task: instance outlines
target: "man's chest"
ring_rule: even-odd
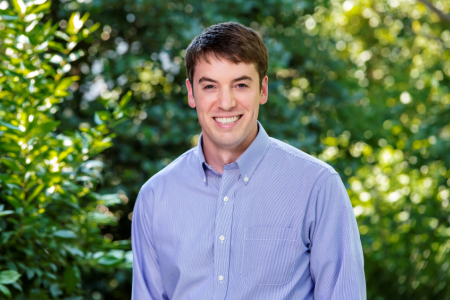
[[[243,285],[247,287],[279,285],[283,285],[290,281],[300,266],[303,274],[308,269],[309,259],[307,229],[308,225],[309,197],[308,191],[292,187],[292,183],[274,182],[270,184],[245,184],[236,180],[228,184],[218,185],[214,188],[202,190],[186,189],[181,198],[168,193],[155,204],[154,213],[153,232],[162,275],[168,278],[179,275],[179,280],[189,280],[205,283],[205,289],[220,289],[221,284]]]

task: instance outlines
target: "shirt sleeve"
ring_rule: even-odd
[[[163,286],[152,235],[151,226],[151,214],[147,211],[151,205],[148,201],[144,201],[146,195],[141,191],[138,197],[133,211],[132,222],[132,241],[133,265],[132,300],[164,300],[168,299]]]
[[[310,237],[311,243],[310,247],[311,255],[310,267],[312,279],[315,285],[314,290],[314,300],[337,300],[341,299],[352,300],[366,300],[366,287],[364,271],[363,253],[357,224],[347,192],[338,174],[332,174],[323,182],[317,192],[316,205],[313,216],[313,226]]]

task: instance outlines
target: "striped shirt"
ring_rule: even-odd
[[[134,300],[166,299],[181,300],[277,300],[330,299],[343,300],[366,299],[366,292],[362,249],[357,224],[347,192],[339,176],[333,168],[317,159],[276,139],[270,138],[258,121],[259,131],[257,137],[236,162],[224,166],[223,175],[215,171],[205,161],[200,138],[198,146],[186,152],[145,183],[139,193],[133,214],[132,229],[133,264],[133,285],[132,292]]]

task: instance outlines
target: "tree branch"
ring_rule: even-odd
[[[445,22],[450,24],[450,16],[447,15],[437,8],[431,3],[427,0],[417,0],[425,5],[431,10],[437,14],[441,20]]]

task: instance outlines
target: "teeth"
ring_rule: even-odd
[[[234,116],[236,117],[228,118],[215,118],[216,121],[224,125],[228,125],[233,123],[237,121],[240,117],[241,116]]]

